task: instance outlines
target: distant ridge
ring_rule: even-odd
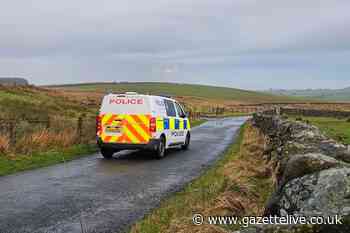
[[[235,101],[242,103],[254,103],[277,102],[289,102],[302,101],[302,99],[285,96],[278,96],[267,93],[255,91],[251,91],[234,88],[204,85],[194,84],[175,83],[155,82],[102,82],[98,83],[84,83],[60,85],[55,85],[45,86],[49,88],[80,91],[107,93],[105,92],[123,93],[129,91],[135,91],[139,93],[160,95],[183,96],[187,96],[209,99]]]
[[[319,100],[334,101],[350,101],[350,87],[345,87],[347,88],[339,89],[298,89],[294,90],[276,89],[271,89],[265,92],[271,94],[283,96],[305,97]]]
[[[25,86],[29,85],[29,83],[26,79],[22,78],[8,77],[0,77],[0,85],[11,86]]]

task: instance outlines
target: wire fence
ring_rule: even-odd
[[[26,118],[8,119],[0,119],[0,154],[15,153],[29,154],[38,151],[44,151],[53,148],[57,148],[68,147],[77,144],[84,144],[93,143],[95,139],[95,119],[91,117],[87,117],[83,115],[75,119],[66,119],[59,117],[55,117],[43,119],[30,119]]]
[[[249,106],[238,106],[236,107],[210,107],[198,109],[193,107],[185,107],[187,114],[188,112],[188,117],[193,120],[196,120],[201,118],[214,117],[227,116],[239,114],[248,114],[246,115],[252,114],[256,112],[261,111],[261,107]]]
[[[31,119],[23,117],[8,119],[0,119],[0,154],[31,154],[40,151],[45,151],[56,148],[64,148],[79,144],[86,144],[95,143],[96,137],[96,133],[95,129],[96,125],[95,117],[87,116],[83,114],[77,118],[68,119],[58,116],[49,117],[41,119]],[[206,117],[218,117],[226,114],[239,113],[245,113],[249,114],[258,110],[250,106],[246,107],[226,108],[217,106],[213,106],[205,108],[200,108],[184,106],[190,120],[197,120]]]

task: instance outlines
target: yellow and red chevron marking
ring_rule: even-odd
[[[101,116],[102,130],[100,136],[103,142],[108,143],[125,143],[140,144],[144,144],[148,143],[151,137],[151,133],[149,129],[149,122],[151,117],[150,115],[136,114],[130,115],[132,114],[118,114],[120,115],[112,114],[106,114]],[[121,130],[121,134],[112,134],[104,131],[106,126],[119,126]]]

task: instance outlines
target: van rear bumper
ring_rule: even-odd
[[[120,150],[135,150],[139,149],[152,150],[156,150],[158,147],[159,143],[159,139],[152,139],[146,144],[135,144],[117,143],[104,143],[100,138],[97,139],[97,144],[100,149],[103,148],[107,149]]]

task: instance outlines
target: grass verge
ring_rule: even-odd
[[[202,119],[197,119],[199,120],[194,120],[189,123],[191,123],[191,127],[199,126],[200,125],[206,122],[208,120]]]
[[[84,155],[93,153],[97,151],[97,147],[94,145],[76,145],[65,149],[57,150],[31,154],[33,155],[19,156],[17,155],[13,157],[6,156],[0,154],[0,176],[12,174],[21,171],[47,166],[72,160],[81,156]]]
[[[241,128],[235,143],[230,146],[221,159],[201,176],[190,183],[181,191],[161,203],[160,207],[153,211],[131,228],[130,233],[146,233],[199,232],[203,233],[216,232],[225,232],[228,230],[237,229],[239,226],[232,226],[229,228],[222,226],[213,226],[209,225],[195,226],[192,223],[192,216],[196,213],[200,213],[205,216],[214,215],[234,215],[238,216],[253,215],[261,215],[266,201],[272,190],[272,186],[271,172],[262,159],[263,148],[262,147],[264,139],[260,133],[248,123]]]

